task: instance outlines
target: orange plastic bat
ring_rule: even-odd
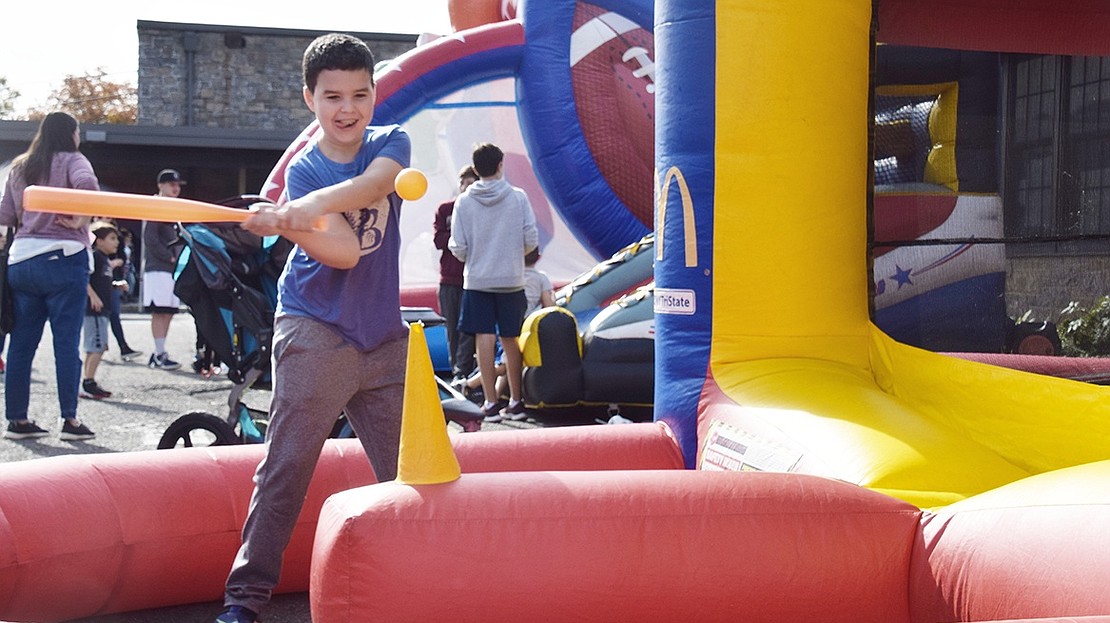
[[[100,191],[96,191],[40,186],[29,186],[24,190],[23,206],[26,210],[64,214],[168,222],[242,222],[255,211],[221,206],[189,199]]]

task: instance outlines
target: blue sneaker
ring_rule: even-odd
[[[241,606],[233,606],[228,607],[216,618],[215,623],[254,623],[258,615],[251,610]]]

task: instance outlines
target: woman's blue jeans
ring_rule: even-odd
[[[31,373],[35,353],[44,333],[45,322],[49,320],[52,334],[60,414],[62,418],[75,418],[81,374],[80,338],[87,301],[87,287],[89,275],[89,255],[83,251],[67,257],[60,251],[53,251],[9,266],[8,279],[11,287],[15,322],[9,338],[5,394],[6,416],[8,420],[28,420]]]

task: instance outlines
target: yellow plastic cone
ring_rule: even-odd
[[[413,485],[440,484],[457,480],[462,473],[448,436],[444,413],[441,405],[422,323],[414,323],[410,327],[398,465],[397,481],[404,484]]]

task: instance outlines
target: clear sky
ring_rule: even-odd
[[[257,0],[60,0],[41,4],[24,2],[8,3],[0,20],[0,76],[6,77],[8,86],[22,95],[14,102],[18,111],[44,105],[49,94],[60,86],[67,75],[82,75],[104,69],[111,81],[136,83],[138,47],[136,24],[138,20],[244,26],[417,34],[425,32],[446,34],[451,32],[446,0],[372,0],[360,3],[317,3],[280,0],[265,2]]]

